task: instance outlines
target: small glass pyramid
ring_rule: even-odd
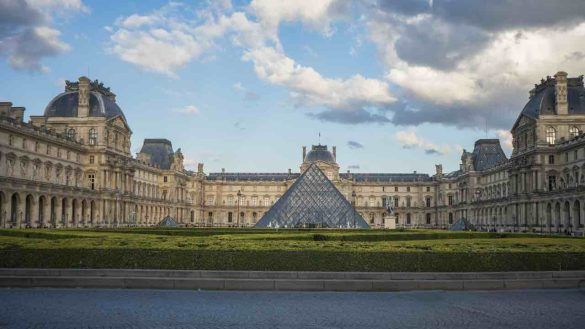
[[[264,215],[255,226],[259,227],[282,228],[311,228],[315,227],[336,228],[369,228],[367,222],[363,219],[335,186],[318,167],[316,164],[312,164],[294,183],[286,192]]]

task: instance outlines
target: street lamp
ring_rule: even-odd
[[[239,227],[240,215],[240,199],[242,195],[241,191],[239,190],[238,189],[237,198],[237,227]]]

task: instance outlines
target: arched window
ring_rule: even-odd
[[[426,215],[426,224],[429,225],[431,224],[431,215],[432,214],[428,213]]]
[[[554,145],[556,140],[556,130],[552,127],[547,127],[546,130],[546,140],[549,145]]]
[[[411,215],[412,214],[408,213],[406,215],[406,224],[409,225],[411,224]]]
[[[89,130],[89,145],[96,145],[97,143],[97,133],[94,127]]]
[[[67,130],[67,138],[72,139],[76,138],[75,137],[76,132],[75,129],[72,128]]]
[[[579,135],[580,133],[579,129],[575,126],[571,126],[569,129],[569,134],[570,138],[573,138]]]

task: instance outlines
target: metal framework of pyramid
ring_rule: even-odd
[[[343,195],[318,167],[313,163],[293,184],[285,193],[265,214],[257,223],[255,227],[288,228],[320,227],[335,228],[369,228],[368,224],[356,211]]]
[[[451,231],[463,231],[472,230],[475,228],[474,227],[468,220],[464,218],[461,218],[453,224],[449,229]]]

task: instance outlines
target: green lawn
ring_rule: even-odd
[[[585,269],[585,239],[579,238],[538,236],[534,235],[436,231],[428,230],[393,231],[358,230],[284,230],[278,231],[262,229],[180,229],[135,228],[131,229],[81,230],[0,230],[0,267],[49,267],[150,268],[260,270],[385,271],[481,271]]]

